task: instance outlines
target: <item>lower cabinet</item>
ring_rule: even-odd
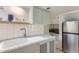
[[[50,41],[48,41],[44,42],[46,41],[42,42],[41,41],[40,48],[40,53],[54,53],[54,40]]]
[[[47,53],[47,43],[43,43],[45,44],[41,44],[40,47],[40,53]]]
[[[54,53],[55,51],[55,46],[54,48],[55,44],[54,46],[54,40],[52,41],[50,41],[49,45],[50,43],[49,47],[50,45],[50,53]]]

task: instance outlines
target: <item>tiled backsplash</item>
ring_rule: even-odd
[[[0,40],[11,38],[20,37],[22,37],[24,33],[25,32],[19,29],[22,28],[26,28],[26,30],[27,36],[36,35],[44,34],[44,26],[42,25],[34,25],[20,24],[13,24],[1,23],[0,26]]]

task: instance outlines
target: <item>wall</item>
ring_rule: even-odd
[[[5,24],[5,23],[0,23],[0,40],[3,40],[3,39],[8,39],[8,38],[22,37],[24,33],[24,31],[20,30],[20,28],[26,28],[27,36],[31,36],[31,35],[40,35],[40,34],[44,34],[44,26],[43,25],[27,25],[27,24]],[[9,10],[8,7],[7,8],[5,8],[6,10],[3,9],[0,9],[0,18],[3,18],[3,20],[7,20],[8,14],[11,13],[16,16],[19,19],[18,22],[20,19],[25,18],[26,21],[28,20],[26,18],[28,18],[28,9],[25,9],[25,10],[21,10],[24,11],[24,13],[21,13],[22,15],[18,15],[17,11],[13,10],[13,8],[12,8],[12,11]],[[18,20],[15,18],[15,20]],[[19,13],[21,12],[18,11]],[[14,13],[14,12],[16,12]],[[15,9],[15,8],[14,9]],[[12,12],[13,11],[13,12]],[[26,14],[25,14],[26,13]],[[23,15],[23,16],[22,15]],[[25,16],[24,16],[25,15]],[[22,17],[21,16],[22,16]]]
[[[24,33],[24,31],[20,30],[20,28],[24,28],[25,27],[26,28],[27,36],[36,35],[44,34],[44,29],[43,25],[33,25],[19,24],[8,24],[0,23],[0,40],[11,38],[20,37],[22,37]]]
[[[59,24],[59,17],[57,17],[57,15],[51,12],[50,13],[50,24]]]
[[[49,25],[47,24],[48,25],[44,25],[44,34],[49,34]]]

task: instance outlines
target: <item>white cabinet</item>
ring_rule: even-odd
[[[34,6],[33,13],[33,22],[36,24],[37,23],[41,24],[43,22],[42,17],[42,13],[40,9],[39,8],[35,8]]]
[[[38,7],[31,7],[30,9],[29,18],[29,22],[32,24],[50,24],[50,15],[49,11],[47,11]]]
[[[49,40],[51,41],[48,40],[46,41],[44,41],[40,43],[40,53],[54,53],[55,49],[54,44],[54,40]]]

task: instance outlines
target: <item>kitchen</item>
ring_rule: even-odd
[[[63,50],[62,52],[62,38],[63,40],[62,36],[63,32],[62,34],[62,24],[65,20],[72,21],[76,19],[78,20],[77,12],[79,12],[78,9],[79,9],[78,7],[68,6],[70,7],[65,6],[67,7],[61,6],[51,6],[53,7],[47,6],[11,6],[13,7],[9,6],[1,6],[0,9],[0,52],[5,53],[62,53],[66,52]],[[73,16],[73,20],[72,18]],[[76,44],[78,45],[78,43]],[[78,48],[78,46],[76,47]]]

